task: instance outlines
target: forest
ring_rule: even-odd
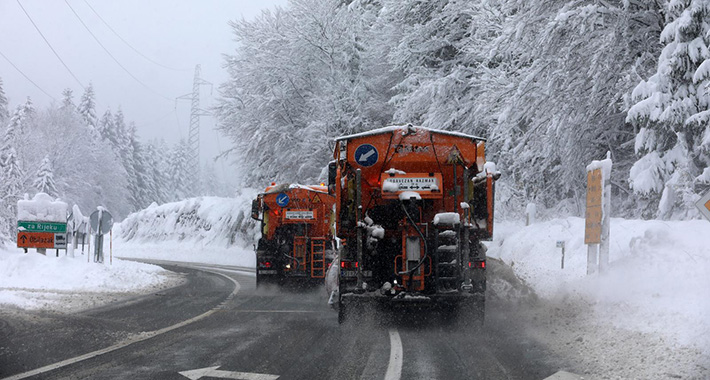
[[[612,172],[613,216],[650,219],[686,219],[700,217],[693,204],[710,188],[710,0],[570,0],[290,0],[286,6],[267,10],[254,19],[235,19],[230,23],[235,49],[224,54],[224,66],[229,78],[220,85],[220,98],[213,110],[221,133],[232,141],[228,153],[237,166],[242,186],[262,189],[271,181],[309,183],[324,181],[335,137],[390,125],[410,123],[432,128],[459,131],[487,138],[487,155],[504,174],[497,186],[497,214],[501,217],[521,217],[528,203],[535,203],[542,216],[583,216],[587,165],[610,154],[614,164]],[[206,163],[199,174],[188,172],[188,145],[183,141],[170,145],[163,141],[140,141],[135,124],[125,117],[121,108],[97,110],[95,89],[90,84],[77,100],[69,88],[58,102],[40,110],[22,94],[5,94],[0,76],[0,236],[12,236],[18,199],[41,190],[87,212],[102,204],[119,220],[154,203],[160,204],[200,195],[235,195],[216,178],[213,163]]]
[[[29,97],[15,107],[11,107],[0,78],[0,172],[0,241],[13,236],[16,229],[17,201],[41,191],[72,205],[76,203],[87,216],[98,206],[105,206],[118,222],[131,213],[145,208],[154,202],[160,204],[199,195],[225,195],[224,184],[216,178],[213,163],[206,163],[199,174],[189,172],[188,154],[190,149],[184,140],[171,146],[164,141],[142,142],[138,137],[135,123],[127,121],[120,107],[114,112],[106,108],[99,118],[93,86],[89,85],[76,103],[72,89],[65,89],[60,104],[53,104],[43,109],[37,109]]]
[[[253,20],[238,19],[231,23],[236,48],[224,56],[230,79],[223,83],[217,112],[220,130],[233,141],[232,156],[242,164],[245,183],[258,188],[271,181],[312,182],[323,180],[334,137],[389,125],[410,123],[432,128],[460,131],[487,138],[488,159],[496,162],[503,175],[497,189],[499,215],[519,216],[530,201],[547,215],[583,215],[587,165],[610,154],[614,164],[612,172],[613,215],[636,218],[683,219],[699,217],[693,203],[710,187],[710,50],[710,0],[558,0],[290,0],[287,6],[265,12]]]

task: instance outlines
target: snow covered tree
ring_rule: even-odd
[[[73,98],[74,97],[72,88],[67,88],[63,90],[62,95],[62,100],[60,108],[63,110],[72,110],[72,111],[76,109]]]
[[[633,190],[648,199],[651,205],[657,205],[658,210],[656,216],[662,219],[687,217],[696,213],[692,205],[699,197],[698,193],[710,186],[710,65],[710,3],[706,0],[674,0],[667,3],[667,22],[659,39],[664,46],[658,60],[657,70],[646,80],[641,80],[633,91],[632,96],[635,103],[629,110],[627,120],[639,128],[635,141],[635,150],[640,157],[630,170],[630,180]]]
[[[221,86],[222,99],[217,110],[221,131],[233,140],[238,163],[253,170],[245,171],[247,183],[254,184],[273,180],[286,181],[302,181],[315,180],[328,161],[329,151],[327,145],[315,142],[382,124],[383,119],[370,101],[376,88],[365,81],[363,62],[364,26],[357,20],[360,1],[345,5],[342,1],[295,0],[289,3],[289,8],[266,12],[252,21],[240,20],[231,24],[240,47],[235,54],[227,58],[226,66],[231,79]]]
[[[97,120],[95,98],[93,87],[92,83],[89,84],[81,98],[80,102],[77,108],[77,111],[86,125],[90,127],[90,130],[95,130],[97,127]]]
[[[170,155],[169,172],[169,180],[171,192],[171,200],[175,201],[184,199],[193,195],[190,191],[190,184],[193,182],[191,177],[197,173],[190,173],[188,168],[189,158],[189,147],[184,139],[181,139],[179,143],[174,146]],[[153,154],[147,155],[146,160],[152,160]]]
[[[0,79],[0,126],[4,126],[5,122],[9,117],[8,100],[5,94],[3,87],[3,82],[1,77]]]
[[[25,104],[24,102],[23,107],[24,112],[27,117],[34,117],[36,114],[36,109],[33,102],[32,103],[31,97],[27,96]]]
[[[104,114],[99,122],[98,126],[98,130],[99,134],[103,140],[107,141],[117,155],[119,151],[119,145],[116,127],[115,122],[116,120],[109,108]]]
[[[54,179],[52,164],[48,155],[46,155],[42,161],[38,170],[36,176],[33,186],[37,191],[45,193],[53,197],[57,197],[58,193]]]
[[[25,116],[23,107],[20,106],[15,109],[9,123],[5,129],[0,142],[0,166],[4,166],[5,161],[11,149],[15,149],[18,146],[17,141],[18,136],[25,122]]]
[[[16,202],[20,197],[24,189],[23,182],[24,175],[19,165],[19,161],[17,157],[17,153],[14,147],[10,147],[6,153],[2,164],[3,170],[3,199],[7,201],[8,204]]]

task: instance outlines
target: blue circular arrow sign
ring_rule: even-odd
[[[281,193],[277,195],[276,200],[277,205],[278,205],[281,207],[286,207],[288,204],[290,200],[289,196],[285,193]]]
[[[355,160],[360,166],[367,167],[373,166],[377,162],[379,157],[377,149],[373,145],[369,144],[361,144],[355,151]]]

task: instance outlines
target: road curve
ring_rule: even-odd
[[[338,325],[337,316],[327,305],[325,291],[320,287],[305,290],[277,288],[255,289],[254,273],[244,268],[198,264],[158,263],[170,270],[186,273],[188,283],[164,292],[77,314],[55,317],[33,326],[19,326],[7,334],[7,349],[0,350],[0,379],[108,347],[147,331],[158,331],[210,312],[207,316],[129,345],[27,378],[34,379],[162,379],[213,378],[290,379],[543,379],[557,371],[549,364],[554,362],[538,344],[520,338],[513,319],[507,312],[489,313],[486,326],[483,330],[443,324],[433,316],[426,318],[396,318],[386,313],[372,313],[357,322]]]

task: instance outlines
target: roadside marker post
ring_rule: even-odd
[[[595,273],[597,269],[601,272],[605,272],[609,264],[609,244],[611,200],[611,183],[610,179],[612,166],[612,161],[610,157],[610,152],[607,152],[607,159],[599,161],[593,161],[587,168],[587,188],[585,234],[585,242],[588,246],[587,269],[587,275]]]
[[[557,241],[556,246],[556,247],[561,248],[561,269],[564,269],[565,250],[565,241]]]

